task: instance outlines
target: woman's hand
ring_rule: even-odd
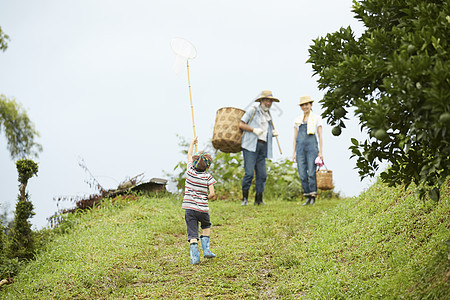
[[[295,164],[296,160],[296,155],[294,152],[292,159],[292,160]]]
[[[321,160],[324,161],[322,152],[319,152],[318,154],[318,158],[319,156]]]

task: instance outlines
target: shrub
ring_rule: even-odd
[[[34,252],[35,237],[31,228],[31,224],[28,219],[34,215],[33,208],[33,204],[29,200],[29,196],[26,190],[28,180],[38,172],[38,167],[36,163],[28,159],[24,159],[16,162],[17,169],[19,174],[20,189],[12,226],[8,236],[7,256],[10,258],[18,258],[19,260],[32,259]]]
[[[244,164],[242,152],[236,153],[225,153],[214,149],[210,142],[204,149],[214,156],[212,167],[208,171],[217,181],[215,188],[218,199],[225,200],[238,200],[242,198],[242,190],[241,186],[244,173]],[[302,198],[303,191],[298,173],[294,163],[288,159],[283,159],[279,161],[266,160],[267,174],[267,178],[265,188],[265,198],[292,201],[298,200]],[[186,160],[178,163],[174,168],[175,174],[168,174],[171,180],[175,182],[179,193],[184,191],[185,178],[184,177],[187,166]],[[340,196],[332,191],[322,191],[318,191],[319,197],[325,194],[325,198],[338,197]],[[182,153],[187,155],[188,143],[183,138],[179,137],[180,139],[179,146],[182,147]],[[254,181],[252,186],[254,189]]]

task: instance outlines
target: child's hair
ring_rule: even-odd
[[[193,160],[193,167],[198,171],[202,172],[209,168],[212,162],[212,158],[210,154],[201,152],[201,153],[195,155],[194,154],[192,158]]]

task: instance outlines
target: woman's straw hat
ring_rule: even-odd
[[[277,98],[273,97],[273,95],[271,91],[269,90],[263,90],[258,96],[255,102],[259,102],[263,99],[269,99],[273,101],[274,102],[280,102]]]
[[[300,101],[299,105],[306,104],[306,103],[310,103],[314,102],[309,95],[304,95],[306,96],[302,96],[300,97]]]

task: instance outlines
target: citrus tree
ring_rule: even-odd
[[[413,182],[417,184],[419,193],[422,198],[427,194],[434,200],[439,200],[439,187],[450,173],[450,56],[448,47],[450,27],[449,1],[441,0],[365,0],[354,1],[353,10],[356,19],[364,23],[365,30],[358,39],[350,28],[342,28],[338,31],[315,39],[309,50],[310,57],[308,60],[318,78],[319,88],[327,91],[321,101],[324,111],[322,115],[333,128],[332,133],[339,136],[351,107],[359,119],[361,127],[371,135],[364,142],[352,138],[351,155],[357,158],[356,166],[361,177],[374,176],[383,160],[389,162],[389,168],[380,173],[382,180],[392,185],[402,183],[407,186]]]

